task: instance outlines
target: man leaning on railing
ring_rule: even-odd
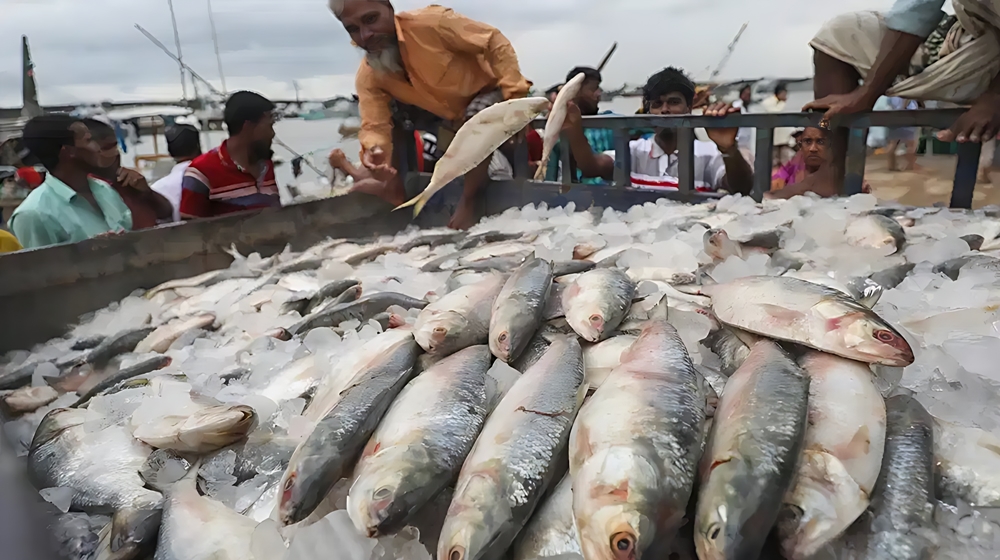
[[[711,142],[694,140],[694,189],[704,192],[727,191],[733,193],[750,194],[753,184],[753,170],[737,146],[738,128],[706,128]],[[637,188],[652,190],[678,190],[679,164],[677,137],[674,129],[657,128],[653,137],[629,141],[632,170],[630,181]],[[654,115],[690,115],[695,97],[695,83],[679,69],[667,68],[650,77],[643,90],[644,113]],[[567,134],[572,153],[584,177],[599,177],[610,181],[614,176],[615,162],[614,152],[594,153],[584,133],[581,114],[578,107],[570,103],[564,129]],[[709,106],[703,113],[707,116],[723,116],[740,111],[729,104],[722,103]]]

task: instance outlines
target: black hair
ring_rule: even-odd
[[[552,86],[548,89],[545,92],[546,95],[550,95],[554,93],[558,93],[563,84],[557,84]]]
[[[783,92],[787,92],[787,88],[785,84],[780,82],[775,86],[774,91],[774,93],[776,96]]]
[[[231,95],[227,101],[224,111],[224,121],[228,129],[230,136],[239,134],[247,122],[256,123],[267,114],[272,112],[276,107],[270,100],[256,93],[245,91],[240,91]]]
[[[668,67],[651,76],[643,88],[643,100],[647,103],[659,99],[664,95],[674,92],[678,92],[683,95],[689,106],[693,103],[695,91],[695,84],[683,71],[674,67]]]
[[[595,81],[599,83],[602,82],[602,75],[596,68],[579,66],[572,69],[567,75],[566,82],[568,82],[578,74],[583,73],[585,77],[583,81]]]
[[[752,93],[752,86],[749,84],[745,84],[746,85],[742,86],[739,92],[741,95],[744,91],[748,91]]]
[[[186,124],[177,124],[172,126],[165,131],[168,152],[173,159],[193,157],[201,155],[202,151],[199,132],[194,126]]]
[[[81,121],[86,125],[95,141],[99,141],[110,138],[114,138],[117,142],[117,136],[113,127],[107,123],[91,118],[86,118]]]
[[[51,171],[58,165],[62,148],[75,145],[75,132],[70,128],[81,120],[64,114],[55,114],[36,117],[27,122],[22,132],[21,140],[24,146],[33,157],[47,169]]]

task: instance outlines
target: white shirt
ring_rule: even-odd
[[[180,222],[179,204],[180,206],[182,191],[182,183],[186,169],[190,166],[191,161],[186,161],[175,165],[169,174],[156,182],[149,188],[165,197],[171,204],[173,208],[173,222]]]
[[[755,128],[740,127],[738,132],[737,141],[739,147],[747,151],[751,154],[755,153]],[[738,99],[732,104],[734,108],[740,108],[741,114],[749,114],[750,112],[749,108],[745,107],[742,99]]]
[[[679,160],[677,151],[668,155],[651,137],[630,141],[630,148],[632,163],[631,182],[634,187],[645,190],[678,190],[679,183],[678,176]],[[716,191],[722,187],[726,174],[723,156],[714,143],[694,140],[694,188],[700,191]]]

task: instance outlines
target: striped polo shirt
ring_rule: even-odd
[[[228,152],[226,140],[221,146],[196,158],[186,170],[182,183],[182,191],[179,211],[182,219],[213,217],[248,210],[280,206],[279,193],[274,172],[274,164],[270,161],[265,162],[260,176],[255,176],[234,162]]]

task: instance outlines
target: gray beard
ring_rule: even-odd
[[[394,45],[376,53],[366,52],[365,57],[370,67],[377,72],[392,74],[403,74],[404,70],[398,45]]]

